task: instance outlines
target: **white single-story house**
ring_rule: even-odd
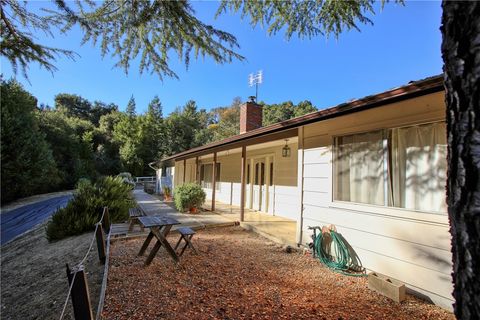
[[[174,187],[186,182],[199,182],[204,189],[214,210],[216,201],[240,207],[242,220],[244,209],[252,209],[271,215],[288,218],[296,222],[296,242],[301,247],[311,241],[311,232],[307,227],[333,224],[354,249],[367,269],[381,273],[405,283],[409,289],[448,309],[452,309],[453,297],[451,243],[446,205],[447,150],[445,93],[443,85],[443,76],[434,76],[383,92],[262,128],[262,107],[253,101],[245,103],[241,109],[240,134],[226,139],[179,153],[162,160],[165,167],[169,162]]]

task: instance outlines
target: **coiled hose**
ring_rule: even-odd
[[[360,260],[351,246],[347,243],[345,239],[330,226],[329,228],[323,228],[317,227],[312,227],[309,229],[318,229],[319,231],[317,235],[314,231],[313,240],[313,246],[314,254],[320,261],[323,264],[333,271],[350,276],[366,276],[365,269],[362,265]],[[332,247],[333,249],[333,255],[332,252]]]

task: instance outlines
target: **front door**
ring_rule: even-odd
[[[266,211],[266,192],[265,169],[265,158],[260,159],[255,159],[253,163],[254,163],[253,168],[253,198],[252,209],[260,211]]]

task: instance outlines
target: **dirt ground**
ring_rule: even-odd
[[[82,259],[89,246],[93,233],[88,233],[78,236],[72,237],[50,244],[45,237],[45,223],[30,232],[1,247],[1,300],[0,319],[59,319],[69,287],[67,281],[65,264],[69,263],[71,267]],[[104,267],[99,261],[95,244],[85,264],[91,299],[95,315],[98,303]],[[70,298],[65,319],[73,319],[73,312]]]
[[[410,296],[400,305],[368,289],[366,279],[343,276],[324,268],[317,260],[299,253],[286,253],[282,248],[255,234],[236,227],[200,230],[193,240],[200,255],[195,256],[188,249],[179,265],[175,266],[165,250],[161,249],[150,266],[144,266],[145,257],[136,256],[144,239],[113,242],[111,249],[109,279],[104,312],[105,319],[409,319],[454,319],[454,314]],[[174,242],[178,236],[171,236],[169,242]]]

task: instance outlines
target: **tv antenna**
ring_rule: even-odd
[[[264,71],[260,70],[256,73],[258,74],[252,74],[254,73],[249,74],[249,86],[251,87],[255,85],[256,91],[255,97],[255,101],[258,101],[258,85],[263,83],[263,72]]]

